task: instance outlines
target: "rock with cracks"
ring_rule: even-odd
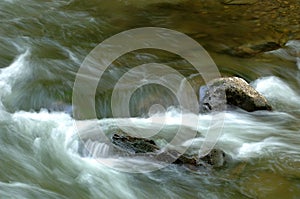
[[[206,113],[216,111],[222,111],[226,110],[229,106],[232,107],[238,107],[249,112],[261,110],[272,110],[272,108],[264,96],[263,96],[246,82],[246,81],[240,78],[236,77],[227,77],[225,78],[221,78],[215,79],[209,82],[206,86],[202,86],[200,89],[200,113]]]

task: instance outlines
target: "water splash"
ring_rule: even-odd
[[[11,90],[13,86],[29,72],[30,72],[29,68],[27,66],[28,62],[27,61],[30,56],[30,49],[27,49],[23,54],[19,55],[11,65],[5,68],[1,69],[0,70],[0,88],[1,92],[0,95],[0,109],[4,109],[4,107],[2,103],[3,99],[4,98],[13,92]]]
[[[273,76],[268,76],[270,77],[265,77],[258,79],[250,84],[259,92],[266,97],[271,104],[275,109],[276,110],[299,110],[300,104],[300,97],[298,93],[294,90],[285,82],[281,79],[277,77]]]

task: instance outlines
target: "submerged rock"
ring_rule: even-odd
[[[174,164],[198,166],[211,167],[216,168],[224,166],[228,159],[229,159],[227,155],[221,150],[217,149],[213,149],[209,154],[205,156],[200,158],[196,155],[191,156],[186,154],[181,154],[175,150],[164,151],[162,152],[153,140],[143,138],[133,137],[126,135],[114,134],[112,137],[112,142],[115,147],[119,150],[129,155],[148,154],[149,158],[153,159],[157,161],[165,162],[169,162]],[[143,156],[146,157],[148,156]]]
[[[213,149],[205,156],[200,158],[196,155],[179,154],[177,151],[169,151],[159,155],[160,159],[160,160],[164,161],[165,159],[169,160],[170,158],[177,159],[172,163],[177,164],[186,164],[196,166],[201,166],[208,167],[219,168],[225,165],[231,158],[227,155],[226,156],[225,152],[219,149]]]
[[[209,154],[208,154],[202,158],[201,159],[201,160],[214,167],[220,167],[224,166],[224,165],[230,158],[229,156],[225,154],[225,152],[219,149],[215,149],[211,150]]]
[[[115,134],[112,137],[112,142],[115,147],[122,151],[129,153],[129,154],[144,153],[154,152],[158,150],[159,149],[153,140],[151,140],[143,138],[131,137],[132,136]]]
[[[264,96],[263,96],[252,87],[244,80],[240,78],[236,77],[228,77],[222,78],[215,79],[207,83],[207,85],[200,88],[200,112],[205,113],[215,111],[223,111],[227,109],[227,105],[238,107],[245,110],[249,112],[260,110],[272,110],[272,108]]]
[[[270,51],[276,50],[282,47],[279,43],[273,42],[266,42],[264,43],[263,43],[255,45],[244,45],[237,47],[227,49],[222,51],[223,52],[230,55],[234,56],[241,57],[245,58],[254,56],[257,54]]]

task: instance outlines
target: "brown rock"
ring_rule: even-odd
[[[215,79],[209,82],[206,86],[202,86],[200,89],[200,112],[204,113],[206,112],[219,111],[223,111],[227,109],[228,105],[235,106],[250,112],[260,110],[272,110],[272,108],[264,96],[263,96],[252,87],[244,80],[240,78],[236,77],[228,77],[226,78],[221,78]]]

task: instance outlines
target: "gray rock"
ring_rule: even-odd
[[[158,148],[154,141],[152,140],[147,139],[143,138],[133,137],[127,135],[123,135],[115,134],[112,137],[112,144],[120,150],[126,152],[130,154],[145,153],[155,152]]]
[[[199,167],[200,166],[206,167],[219,168],[225,166],[231,159],[230,155],[225,154],[225,152],[219,149],[213,149],[205,156],[200,158],[196,155],[179,154],[178,152],[173,150],[164,152],[159,154],[157,157],[158,160],[163,161],[169,162],[173,161],[173,164],[186,165],[190,165]]]
[[[207,83],[207,85],[200,88],[200,95],[202,94],[204,96],[200,96],[200,113],[206,113],[216,111],[223,111],[227,109],[228,105],[238,107],[245,110],[249,112],[260,110],[272,110],[272,108],[264,96],[263,96],[252,87],[244,80],[240,78],[236,77],[228,77],[222,78],[215,79]]]
[[[181,154],[175,150],[170,150],[161,152],[160,150],[153,140],[142,138],[128,136],[124,134],[114,134],[112,137],[112,143],[114,147],[123,152],[130,156],[134,157],[139,155],[143,155],[143,157],[147,157],[157,161],[166,162],[182,165],[189,165],[197,167],[201,166],[206,167],[218,168],[224,166],[229,159],[227,155],[223,151],[218,149],[214,149],[207,155],[199,159],[198,155],[193,155]]]
[[[219,149],[212,149],[209,154],[208,154],[200,159],[215,168],[218,168],[224,166],[224,165],[230,158],[229,156],[224,153],[225,152]]]

